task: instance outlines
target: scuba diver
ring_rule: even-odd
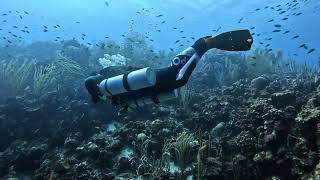
[[[120,106],[126,109],[129,108],[138,108],[153,103],[158,104],[158,103],[178,97],[179,88],[185,85],[202,56],[209,50],[214,48],[227,51],[246,51],[250,50],[253,42],[253,39],[249,30],[237,30],[233,31],[225,32],[216,36],[208,36],[198,39],[194,44],[175,56],[168,67],[157,69],[153,69],[148,67],[140,69],[129,68],[128,72],[121,74],[118,72],[115,77],[108,75],[108,71],[112,68],[108,67],[100,71],[100,73],[89,77],[85,80],[85,87],[90,94],[94,103],[103,100],[110,99],[112,104],[116,106]]]

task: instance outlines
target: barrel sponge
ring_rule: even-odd
[[[105,54],[103,58],[99,58],[99,62],[103,67],[104,68],[112,66],[122,66],[126,65],[129,59],[119,54],[113,55]]]

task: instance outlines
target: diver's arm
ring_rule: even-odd
[[[176,56],[173,60],[170,65],[173,68],[179,69],[179,70],[176,75],[176,88],[178,88],[184,86],[188,81],[191,75],[202,56],[210,49],[213,48],[211,44],[209,43],[208,43],[211,36],[207,36],[199,39],[190,47],[186,49]]]

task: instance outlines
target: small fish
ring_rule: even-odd
[[[254,27],[249,28],[252,30],[253,30],[256,28]]]
[[[259,42],[260,46],[261,45],[265,44],[263,42]]]
[[[17,26],[13,26],[13,28],[17,29],[18,27]]]
[[[77,24],[80,24],[80,22],[78,21],[74,22]]]
[[[283,27],[279,24],[275,24],[274,27],[278,28]]]
[[[28,29],[28,27],[26,26],[23,27],[26,29]]]
[[[300,48],[307,46],[305,45],[307,44],[303,44],[298,47]]]
[[[272,40],[272,38],[267,38],[264,40]]]
[[[292,39],[296,39],[300,37],[301,36],[297,35],[292,38]]]
[[[286,31],[282,34],[286,34],[290,32],[288,29],[287,31]]]
[[[105,1],[105,4],[108,8],[109,6],[109,5],[108,1]]]
[[[171,47],[170,50],[171,51],[173,52],[174,51]]]
[[[257,57],[253,56],[254,57],[250,57],[253,59],[257,59]]]
[[[184,19],[184,17],[182,17],[178,20],[180,21]]]
[[[270,46],[270,44],[268,44],[265,46],[266,48]]]
[[[281,32],[281,30],[279,29],[275,29],[277,30],[273,30],[272,32]]]
[[[183,33],[185,31],[181,30],[180,33]]]
[[[268,9],[269,7],[270,6],[265,6],[264,9]]]
[[[18,37],[18,36],[14,34],[11,35],[16,38]]]
[[[288,20],[288,18],[286,17],[284,18],[280,19],[282,20]]]
[[[6,20],[1,21],[5,23],[8,21]]]
[[[9,40],[6,41],[11,44],[12,42]]]
[[[185,45],[181,44],[180,43],[180,47],[183,47]]]
[[[44,25],[43,26],[46,30],[48,27]]]
[[[283,14],[287,11],[282,11],[278,14]]]
[[[158,18],[163,16],[164,15],[160,14],[156,16]]]
[[[85,37],[86,35],[87,34],[83,34],[81,35]]]
[[[301,13],[297,13],[296,16],[299,16],[303,13],[299,12]]]
[[[91,46],[92,44],[91,43],[87,43],[87,45]]]
[[[121,36],[124,37],[126,36],[122,34]]]
[[[255,8],[255,11],[259,11],[260,9],[261,8],[257,8],[256,10]]]
[[[48,32],[48,30],[46,29],[44,29],[43,32]]]
[[[7,14],[5,13],[3,13],[2,16],[7,16]]]
[[[172,28],[176,30],[177,28],[178,27],[174,27]]]
[[[163,24],[167,21],[162,21],[161,24]]]
[[[110,37],[106,36],[105,39],[108,39]]]
[[[30,14],[26,11],[23,12],[27,15],[28,15]]]
[[[239,23],[241,23],[242,22],[244,18],[240,18],[238,22]]]
[[[187,37],[185,36],[180,37],[183,39],[184,39]]]
[[[179,41],[180,43],[180,40],[176,40],[175,43],[176,45]]]
[[[297,56],[299,55],[295,53],[295,54],[292,55]]]
[[[83,40],[85,40],[85,38],[83,37],[80,38]]]
[[[152,42],[154,42],[154,40],[152,39],[149,40]]]
[[[27,30],[26,29],[26,33],[30,34],[31,33]]]
[[[191,39],[195,40],[195,37],[191,37]]]
[[[267,22],[273,22],[274,20],[275,19],[271,19]]]
[[[309,54],[315,51],[314,47],[313,49],[310,49],[307,53]]]

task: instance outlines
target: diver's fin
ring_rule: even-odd
[[[209,49],[214,48],[227,51],[246,51],[250,50],[253,42],[253,38],[251,35],[249,30],[237,30],[233,31],[225,32],[216,36],[208,37],[204,39],[206,44]]]

